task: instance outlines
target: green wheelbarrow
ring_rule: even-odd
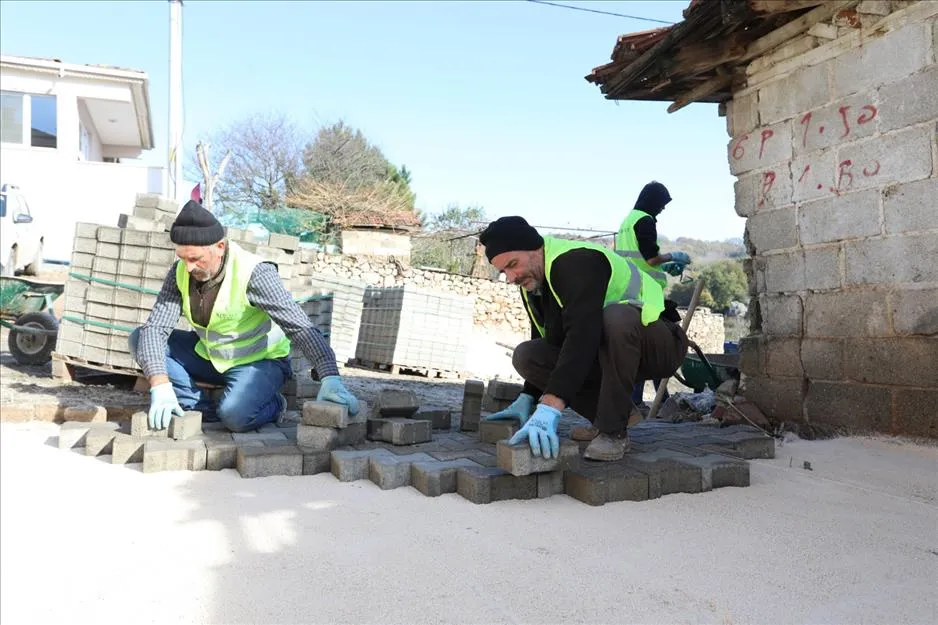
[[[52,311],[52,304],[64,290],[64,283],[54,283],[30,280],[19,277],[0,276],[0,325],[9,329],[8,346],[11,353],[19,364],[30,365],[41,365],[49,362],[56,343],[59,323]]]
[[[695,393],[703,392],[708,386],[714,391],[724,382],[734,379],[739,379],[739,361],[740,357],[739,353],[719,354],[704,354],[696,344],[692,342],[691,346],[696,354],[688,353],[680,368],[680,374],[675,373],[674,377],[687,387],[692,388]]]

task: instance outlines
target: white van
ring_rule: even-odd
[[[4,183],[0,188],[0,275],[12,276],[21,269],[24,273],[36,275],[43,270],[43,250],[44,236],[35,222],[25,198],[16,186]]]

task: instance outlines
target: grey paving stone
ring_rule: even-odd
[[[564,494],[565,488],[564,471],[555,471],[553,472],[537,474],[537,478],[538,498],[547,498],[556,495]]]
[[[459,468],[468,467],[477,467],[482,466],[467,458],[459,458],[451,460],[443,461],[416,462],[411,465],[411,485],[417,490],[426,496],[433,497],[448,493],[455,493],[457,489],[457,472]]]
[[[252,478],[276,476],[300,476],[303,472],[303,453],[297,446],[242,446],[237,450],[237,469],[242,478]]]
[[[363,408],[354,416],[350,415],[346,406],[330,402],[313,400],[303,402],[302,425],[344,429],[355,423],[363,423],[366,419],[366,412]]]
[[[296,430],[296,445],[307,451],[329,451],[339,448],[364,443],[366,428],[366,422],[350,423],[347,427],[341,429],[299,424]]]
[[[509,440],[520,428],[520,420],[516,419],[508,419],[504,420],[496,420],[492,421],[480,420],[478,431],[481,442],[495,444],[502,440]]]
[[[411,465],[415,462],[432,462],[433,458],[425,453],[415,453],[410,455],[376,454],[369,456],[369,479],[383,490],[387,490],[410,485],[411,481]]]
[[[647,474],[619,463],[602,463],[584,462],[578,469],[564,472],[565,493],[570,496],[588,505],[599,506],[609,502],[626,501],[646,501],[649,497],[649,479]]]
[[[430,421],[434,430],[451,430],[453,419],[453,415],[452,411],[446,410],[423,410],[416,413],[413,417],[418,420],[426,420]]]
[[[409,391],[393,389],[382,389],[379,395],[378,404],[378,413],[385,418],[397,417],[408,418],[412,417],[419,409],[419,402],[416,395],[413,391]]]
[[[691,457],[682,461],[701,468],[701,491],[708,491],[715,488],[730,487],[746,487],[750,485],[750,468],[748,463],[744,461],[713,454]]]
[[[580,448],[577,442],[565,439],[560,442],[559,454],[557,458],[544,458],[533,454],[527,440],[515,445],[508,445],[508,441],[499,441],[496,446],[496,455],[499,468],[509,472],[517,477],[531,474],[575,469],[580,464]]]
[[[168,436],[175,440],[188,440],[194,438],[202,433],[202,413],[198,411],[185,411],[183,417],[174,416],[170,423],[168,430]]]
[[[331,466],[331,451],[303,452],[303,475],[313,475],[321,473],[330,472]]]
[[[496,467],[462,467],[457,470],[457,491],[459,495],[475,504],[486,504],[496,501],[514,499],[537,499],[538,491],[537,479],[535,475],[515,476]]]
[[[148,438],[144,443],[143,472],[147,473],[163,471],[202,470],[206,469],[206,446],[202,440],[177,441],[169,439]]]
[[[88,432],[95,426],[112,429],[116,432],[119,425],[115,422],[96,423],[82,422],[65,422],[59,428],[58,449],[66,449],[81,448],[85,447],[86,439]]]
[[[369,450],[336,450],[331,452],[331,472],[339,481],[346,482],[367,479],[369,472],[369,459],[374,454],[381,454],[392,455],[386,449],[377,448]]]
[[[410,419],[406,418],[393,417],[391,418],[374,418],[368,420],[368,436],[371,440],[387,442],[396,445],[411,445],[432,441],[432,425],[430,421]]]
[[[232,438],[234,442],[240,445],[252,441],[258,441],[262,443],[273,440],[286,440],[286,436],[281,431],[269,431],[267,432],[254,432],[232,433]]]
[[[688,454],[668,449],[661,449],[650,452],[627,454],[622,462],[649,475],[650,482],[649,491],[650,498],[676,493],[699,493],[702,489],[702,472],[700,467],[686,462],[693,457]],[[656,485],[660,483],[660,491],[656,491]],[[657,478],[659,480],[657,484],[653,481]]]
[[[92,423],[85,437],[85,455],[94,457],[102,455],[107,455],[112,453],[113,445],[113,440],[118,432],[119,424],[112,422],[104,423]]]
[[[112,464],[119,464],[142,463],[144,456],[144,448],[146,441],[152,438],[148,436],[142,437],[135,437],[131,435],[120,433],[116,433],[112,445]]]
[[[131,436],[136,438],[151,437],[166,437],[168,434],[167,430],[150,430],[148,422],[148,413],[144,411],[132,414],[131,419]]]
[[[521,384],[498,380],[494,380],[489,383],[494,386],[490,391],[491,396],[497,400],[512,402],[519,396],[523,389],[523,385]]]

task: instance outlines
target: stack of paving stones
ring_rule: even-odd
[[[128,333],[146,321],[176,254],[166,229],[173,221],[177,208],[176,203],[153,194],[139,194],[131,215],[120,215],[121,228],[88,223],[76,223],[70,274],[65,287],[64,311],[57,338],[56,354],[64,360],[134,372],[140,370],[129,353]],[[177,328],[188,329],[188,323],[181,317]]]
[[[315,259],[315,252],[303,249],[304,257],[301,267],[301,276],[315,289],[332,293],[333,297],[330,332],[330,345],[335,353],[338,365],[343,366],[354,358],[359,335],[366,285],[349,279],[314,273],[312,263]]]
[[[497,412],[506,408],[514,402],[523,390],[523,385],[516,383],[505,381],[496,378],[490,380],[486,388],[482,403],[482,409],[488,412]]]
[[[65,415],[76,420],[61,425],[59,440],[60,449],[82,448],[87,456],[111,456],[113,464],[142,463],[144,472],[175,470],[206,470],[237,469],[244,478],[310,475],[329,472],[340,481],[370,480],[384,490],[410,486],[429,497],[455,493],[476,504],[512,499],[534,499],[564,494],[594,506],[617,501],[643,501],[674,493],[698,493],[729,486],[749,486],[749,466],[746,459],[775,457],[774,440],[755,428],[744,426],[717,427],[693,423],[643,422],[630,428],[632,449],[620,462],[596,463],[581,458],[586,445],[562,438],[557,459],[534,458],[526,442],[511,446],[506,440],[518,429],[517,421],[483,422],[477,433],[451,428],[453,412],[444,410],[420,411],[412,394],[386,389],[379,398],[375,416],[367,418],[367,405],[353,418],[344,407],[326,402],[305,401],[300,424],[268,425],[255,432],[232,434],[216,423],[202,423],[200,412],[188,412],[167,430],[150,431],[145,412],[135,413],[129,425],[106,421],[105,409],[86,408]],[[572,424],[561,422],[561,433]]]
[[[474,297],[440,293],[419,289],[408,285],[383,288],[370,286],[365,292],[356,355],[363,362],[423,370],[459,373],[465,369],[465,361],[473,321]]]

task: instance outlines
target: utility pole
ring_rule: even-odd
[[[169,116],[169,127],[168,150],[169,196],[181,205],[184,204],[186,192],[184,188],[183,171],[184,158],[183,145],[182,53],[182,0],[169,0],[170,11]]]

